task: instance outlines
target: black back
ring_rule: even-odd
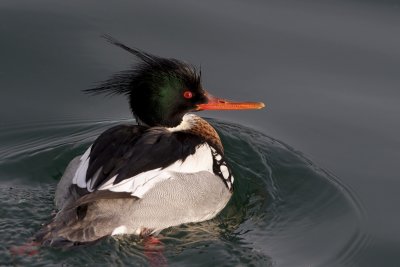
[[[91,150],[88,170],[86,176],[86,181],[94,177],[100,168],[101,170],[93,185],[93,189],[96,189],[111,178],[117,175],[114,184],[143,172],[159,168],[164,168],[172,164],[178,160],[184,160],[190,155],[194,154],[197,146],[206,142],[201,137],[189,133],[181,132],[171,132],[164,128],[160,127],[148,127],[136,125],[122,125],[111,128],[100,135],[93,145]]]

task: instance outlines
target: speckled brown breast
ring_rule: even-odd
[[[222,144],[219,136],[215,129],[206,121],[200,117],[196,116],[195,116],[192,121],[192,125],[190,129],[186,130],[187,132],[198,135],[205,139],[208,143],[212,145],[223,154],[224,152]]]

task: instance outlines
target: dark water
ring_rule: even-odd
[[[241,265],[264,266],[323,266],[349,263],[368,242],[368,237],[361,227],[364,216],[359,203],[351,191],[339,182],[337,178],[316,166],[301,154],[285,144],[252,129],[234,124],[212,120],[214,126],[219,131],[224,142],[227,156],[233,168],[237,189],[229,205],[216,219],[198,224],[187,225],[162,232],[163,252],[170,266],[203,266],[207,265],[228,266]],[[1,148],[0,176],[2,180],[0,199],[1,203],[0,213],[3,217],[0,229],[0,239],[4,241],[0,256],[3,264],[72,266],[81,265],[142,265],[147,263],[140,241],[132,238],[108,239],[90,247],[66,251],[44,248],[35,256],[14,256],[7,250],[14,245],[22,244],[38,230],[41,224],[49,220],[53,209],[53,195],[56,184],[69,160],[85,151],[99,133],[119,122],[107,121],[65,122],[37,125],[21,125],[3,129],[0,140],[8,140]]]
[[[239,100],[264,101],[268,107],[262,111],[206,113],[202,115],[244,125],[239,131],[226,130],[233,125],[218,122],[217,126],[222,133],[233,166],[239,177],[240,189],[224,214],[216,221],[165,234],[167,259],[177,265],[220,263],[266,265],[270,263],[279,266],[399,266],[400,236],[399,190],[400,178],[398,167],[400,158],[400,3],[395,0],[326,0],[248,1],[232,0],[212,1],[176,0],[122,1],[1,0],[0,5],[0,133],[1,236],[3,240],[1,260],[9,264],[13,261],[7,255],[7,246],[19,243],[33,234],[40,224],[50,218],[54,186],[69,160],[84,149],[104,128],[130,116],[126,101],[122,98],[87,97],[80,91],[133,64],[133,58],[98,37],[103,34],[109,34],[126,43],[166,57],[176,57],[201,66],[204,86],[214,95]],[[14,260],[22,266],[25,260],[38,265],[97,261],[121,263],[145,263],[138,242],[108,240],[81,252],[63,252],[46,250],[34,258]],[[296,153],[273,139],[281,140],[295,148]],[[299,155],[312,159],[312,164]]]

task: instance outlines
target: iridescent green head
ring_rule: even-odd
[[[129,97],[131,109],[138,122],[142,122],[150,126],[155,126],[174,127],[180,124],[185,113],[192,111],[205,110],[229,110],[260,109],[265,107],[264,103],[260,102],[236,102],[214,97],[204,91],[201,84],[201,73],[196,71],[194,67],[176,59],[170,59],[158,57],[142,51],[128,47],[108,36],[104,36],[109,42],[124,49],[139,58],[141,62],[130,70],[124,71],[115,75],[96,88],[85,90],[90,93],[123,94]]]
[[[201,75],[194,67],[176,59],[168,59],[155,56],[139,50],[127,47],[109,36],[104,36],[109,42],[122,48],[133,54],[142,61],[130,70],[124,71],[115,75],[96,88],[85,90],[87,92],[95,93],[118,94],[123,94],[128,96],[131,109],[135,117],[140,121],[150,126],[157,126],[174,127],[180,124],[185,113],[196,110],[199,104],[207,103],[207,98],[201,84]]]

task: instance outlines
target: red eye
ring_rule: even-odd
[[[184,98],[189,99],[193,97],[193,95],[191,91],[185,91],[183,94]]]

